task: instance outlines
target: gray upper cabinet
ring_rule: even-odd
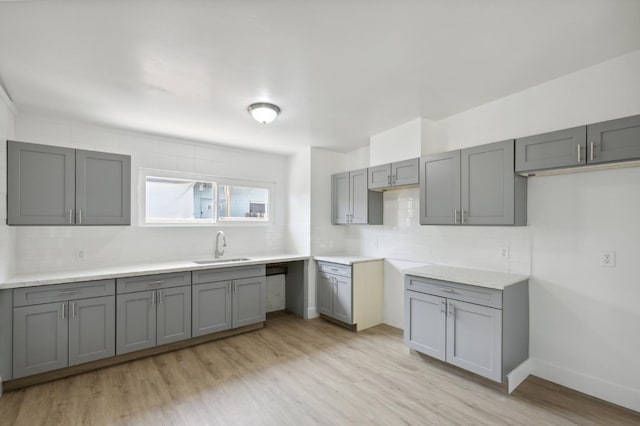
[[[68,365],[68,325],[67,320],[68,302],[51,303],[14,308],[14,335],[13,344],[14,350],[13,363],[13,377],[17,378],[65,367]]]
[[[387,189],[406,186],[415,185],[419,184],[419,172],[420,158],[406,160],[368,168],[368,189],[372,190]]]
[[[367,169],[353,171],[331,175],[332,197],[331,211],[332,224],[382,224],[383,216],[382,193],[379,192],[369,191],[367,186],[368,176]]]
[[[640,115],[598,123],[516,139],[516,172],[524,174],[536,174],[533,172],[588,165],[634,160],[640,159]]]
[[[131,161],[129,156],[79,150],[36,144],[8,141],[7,158],[7,185],[8,199],[7,224],[12,225],[126,225],[130,224]]]
[[[461,200],[460,223],[472,225],[526,225],[526,178],[514,174],[514,144],[512,140],[494,143],[461,150]]]
[[[87,225],[130,225],[131,160],[130,156],[98,152],[76,150],[76,223]]]
[[[587,160],[586,143],[586,126],[571,128],[538,135],[516,139],[516,151],[515,168],[516,172],[521,172],[576,166],[586,164]]]
[[[75,365],[108,357],[115,355],[115,296],[107,296],[103,297],[69,301],[69,366]]]
[[[640,159],[640,115],[593,124],[587,126],[588,159],[588,163],[596,164],[598,163]]]
[[[7,224],[12,225],[65,225],[75,223],[75,153],[73,149],[8,141],[7,148],[7,186],[8,199]]]
[[[509,140],[440,154],[425,156],[421,158],[421,188],[420,223],[428,225],[438,224],[443,225],[526,225],[526,178],[514,174],[514,140]]]
[[[452,225],[458,223],[460,207],[460,151],[450,151],[452,152],[440,153],[421,157],[420,170],[420,223],[424,225]]]

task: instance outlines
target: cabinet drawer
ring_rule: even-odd
[[[262,264],[260,265],[256,265],[236,267],[230,267],[211,269],[193,271],[193,284],[205,283],[246,278],[261,276],[266,276],[266,265]]]
[[[113,295],[115,294],[115,279],[70,283],[23,288],[14,289],[13,293],[15,307],[48,303],[89,298]]]
[[[457,283],[407,275],[405,278],[405,289],[447,298],[476,304],[494,308],[502,309],[502,291],[495,289]]]
[[[128,293],[153,289],[157,289],[182,286],[191,284],[191,272],[186,272],[170,273],[121,278],[117,278],[117,293],[119,294]]]
[[[319,271],[329,274],[339,275],[347,277],[351,277],[352,273],[352,269],[350,265],[346,265],[328,262],[318,261],[318,267]]]

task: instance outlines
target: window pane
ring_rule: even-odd
[[[260,221],[268,221],[268,206],[269,190],[265,188],[258,188],[224,185],[219,185],[218,190],[218,218],[221,220],[237,220]]]
[[[213,183],[178,179],[154,177],[148,176],[146,180],[146,219],[151,222],[174,221],[204,221],[211,222],[215,220],[213,207],[214,193]]]

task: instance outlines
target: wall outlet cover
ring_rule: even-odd
[[[614,250],[606,250],[601,253],[600,260],[600,266],[603,267],[615,267],[616,265],[616,254]]]

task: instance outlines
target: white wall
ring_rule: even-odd
[[[6,191],[7,185],[6,181],[7,171],[6,146],[6,139],[14,139],[15,121],[16,110],[12,103],[0,85],[0,192],[0,282],[11,276],[13,273],[15,265],[15,233],[14,229],[6,225],[7,212],[6,203]]]
[[[370,141],[370,145],[371,153],[369,166],[374,166],[421,156],[422,119],[418,118],[409,122],[384,132],[371,136]]]
[[[385,322],[398,326],[402,324],[400,265],[405,260],[421,260],[516,272],[531,272],[530,287],[530,352],[535,375],[640,412],[640,341],[637,330],[640,319],[639,247],[640,233],[640,168],[528,178],[528,227],[493,228],[418,226],[418,192],[413,189],[385,192],[384,227],[349,227],[347,248],[353,253],[380,255],[392,259],[385,262]],[[640,50],[624,56],[543,84],[437,122],[423,122],[422,154],[455,149],[631,115],[640,114]],[[599,254],[606,249],[616,249],[617,268],[599,267]],[[505,245],[509,246],[509,260],[503,260],[495,250]]]
[[[289,252],[303,254],[310,254],[311,246],[311,241],[310,237],[311,229],[311,178],[310,174],[311,160],[311,148],[306,148],[288,157],[288,199],[287,203],[288,213],[288,222],[287,247]]]
[[[16,227],[16,271],[20,273],[82,268],[137,262],[152,262],[172,260],[182,260],[211,256],[214,234],[222,228],[227,235],[228,246],[225,253],[230,256],[286,252],[287,236],[288,160],[285,156],[233,149],[219,146],[148,135],[54,118],[19,114],[16,123],[16,139],[24,141],[92,150],[127,154],[132,156],[132,225],[128,227]],[[264,181],[275,182],[275,224],[266,226],[156,227],[143,227],[138,225],[139,198],[138,171],[140,167]],[[86,261],[77,260],[78,249],[86,249],[88,257]]]

